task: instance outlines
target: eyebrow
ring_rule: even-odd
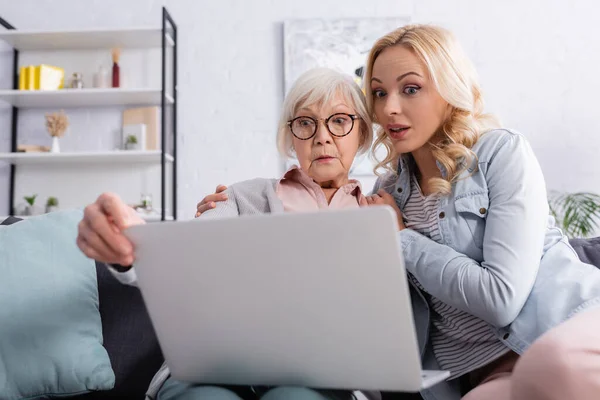
[[[344,103],[339,103],[332,107],[333,111],[334,110],[341,108],[351,109],[353,108]],[[298,112],[304,112],[313,113],[315,112],[311,110],[308,108],[305,107],[298,109],[297,113]]]
[[[416,72],[411,72],[413,71],[400,75],[400,76],[396,78],[396,82],[398,82],[405,78],[407,76],[411,75],[415,75],[422,78],[422,76]],[[373,77],[371,80],[371,82],[376,81],[376,82],[383,83],[382,81],[377,78]]]

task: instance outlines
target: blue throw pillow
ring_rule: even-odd
[[[103,345],[102,328],[99,307],[95,263],[84,256],[76,246],[77,226],[83,215],[82,210],[69,210],[39,216],[8,226],[0,226],[0,400],[34,399],[49,396],[63,396],[112,389],[115,379],[108,355]]]

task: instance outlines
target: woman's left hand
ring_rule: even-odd
[[[370,196],[366,196],[366,199],[369,206],[383,205],[387,205],[392,207],[396,212],[399,226],[399,230],[406,229],[403,220],[402,213],[399,208],[393,196],[388,193],[385,190],[381,189],[375,194]]]

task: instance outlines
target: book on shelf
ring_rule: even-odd
[[[160,150],[161,146],[159,134],[159,130],[160,116],[159,107],[155,106],[150,107],[130,108],[123,111],[123,119],[122,123],[123,127],[134,125],[145,125],[145,148],[140,150]],[[125,128],[124,131],[131,128]]]
[[[17,146],[17,152],[25,153],[44,152],[49,152],[51,147],[39,145],[34,145],[22,144]]]
[[[19,70],[19,90],[56,90],[64,88],[64,79],[65,77],[63,68],[45,64],[21,66]]]

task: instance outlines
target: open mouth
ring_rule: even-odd
[[[401,125],[388,125],[388,131],[391,137],[397,139],[401,139],[410,128],[409,126]]]

